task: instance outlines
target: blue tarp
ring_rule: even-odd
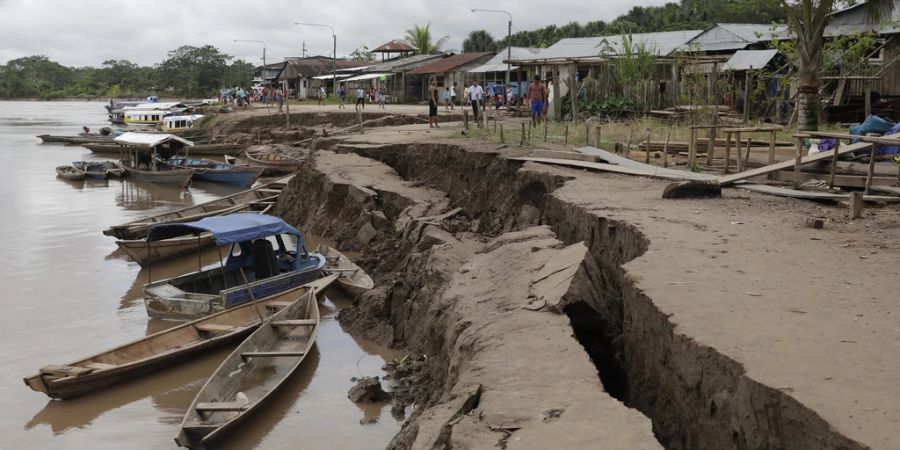
[[[174,224],[162,224],[151,227],[148,233],[147,240],[151,242],[191,234],[206,232],[212,233],[217,245],[225,245],[258,239],[276,235],[285,234],[301,237],[301,233],[278,217],[253,213],[236,213],[230,215],[210,217],[193,222]]]

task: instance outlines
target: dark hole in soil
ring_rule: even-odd
[[[607,393],[627,405],[628,393],[627,375],[616,357],[616,350],[613,339],[608,327],[600,314],[584,302],[578,302],[567,307],[565,311],[569,317],[576,337],[588,354],[596,368],[600,379]]]

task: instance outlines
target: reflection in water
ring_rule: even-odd
[[[106,390],[69,400],[49,400],[44,408],[40,411],[25,425],[25,429],[31,429],[40,425],[49,425],[55,435],[63,433],[73,428],[86,428],[98,417],[107,412],[142,399],[152,396],[154,403],[160,411],[179,416],[189,404],[199,386],[230,352],[230,349],[221,349],[197,357],[193,360],[156,373],[151,377],[138,377],[134,381],[117,384]],[[186,406],[180,399],[185,387],[198,385],[189,393],[190,397]]]

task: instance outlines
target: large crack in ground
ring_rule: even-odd
[[[382,224],[360,262],[385,286],[359,300],[341,319],[353,329],[388,344],[422,351],[430,356],[423,381],[428,384],[423,401],[393,444],[395,448],[464,446],[478,441],[482,429],[465,419],[473,390],[477,390],[481,406],[493,398],[458,370],[486,351],[473,322],[457,305],[461,296],[453,297],[454,288],[471,296],[460,276],[474,270],[490,272],[490,255],[529,259],[523,245],[551,259],[560,251],[554,240],[570,247],[584,242],[585,256],[560,296],[543,305],[509,306],[523,315],[533,306],[565,313],[569,328],[592,361],[600,382],[597,387],[651,418],[656,439],[666,448],[865,448],[829,427],[816,413],[779,390],[749,379],[739,363],[678,333],[668,319],[627,275],[622,265],[645,253],[651,244],[637,227],[588,209],[557,191],[568,181],[565,177],[527,168],[489,152],[479,152],[449,144],[343,145],[336,149],[385,163],[411,184],[400,186],[370,187],[372,192],[354,195],[351,188],[320,188],[330,184],[312,165],[293,181],[277,210],[289,220],[350,247],[361,247],[358,230],[374,223],[372,210],[381,211],[392,224]],[[422,249],[422,230],[415,240],[403,239],[410,220],[398,227],[397,219],[434,215],[453,207],[463,207],[467,232],[442,235],[439,229],[429,229],[434,242]],[[538,438],[518,426],[525,418],[513,417],[502,424],[494,423],[487,428],[499,436],[501,445],[515,446],[511,436]],[[581,419],[601,427],[615,421],[583,410]],[[467,248],[493,236],[500,236],[476,253]],[[536,225],[551,225],[553,234],[526,230]],[[484,298],[502,297],[502,291],[491,292]],[[526,229],[524,236],[509,232]],[[479,324],[482,330],[495,323]],[[550,423],[555,413],[548,409]],[[409,208],[421,208],[413,215]],[[415,186],[404,194],[397,192]]]

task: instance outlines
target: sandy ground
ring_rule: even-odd
[[[662,200],[660,195],[666,183],[654,180],[558,168],[529,163],[523,169],[561,175],[572,179],[551,195],[603,217],[635,225],[651,242],[648,252],[623,266],[635,283],[674,324],[676,333],[740,363],[750,379],[781,391],[813,410],[843,435],[873,448],[900,448],[900,388],[895,378],[900,371],[900,281],[895,277],[900,257],[900,211],[895,207],[866,209],[862,218],[850,222],[845,206],[827,206],[728,189],[721,200]],[[429,130],[425,124],[372,131],[352,137],[357,142],[427,142],[459,135],[459,126],[439,131]],[[829,218],[824,230],[804,228],[805,218],[819,215]],[[512,155],[521,152],[510,146]],[[474,141],[473,147],[486,147]]]

